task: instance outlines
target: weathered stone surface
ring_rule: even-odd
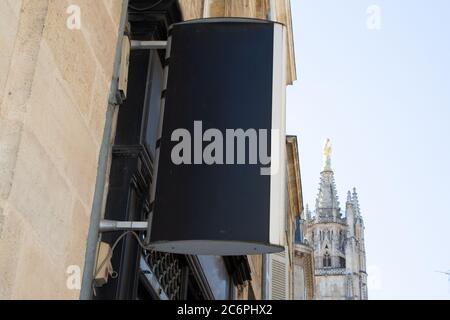
[[[257,17],[256,12],[256,1],[248,0],[236,0],[232,1],[225,1],[225,14],[226,16],[237,17],[256,18]]]
[[[6,0],[6,3],[12,8],[13,12],[16,17],[19,17],[21,8],[22,8],[23,0]]]
[[[5,1],[0,1],[0,12],[2,12],[2,19],[0,19],[0,88],[0,111],[1,108],[4,92],[6,81],[7,80],[9,67],[11,62],[12,54],[17,33],[19,20],[16,14],[15,10],[12,6],[15,2]],[[19,0],[16,2],[20,4]]]
[[[70,297],[74,298],[72,293],[66,288],[66,274],[62,264],[58,262],[56,264],[52,258],[52,254],[48,252],[46,247],[42,247],[40,244],[36,243],[31,230],[24,235],[24,237],[18,260],[17,271],[13,289],[12,299],[64,299]]]
[[[67,28],[66,24],[68,16],[66,12],[68,5],[67,1],[52,0],[49,5],[48,15],[45,24],[43,38],[50,49],[57,67],[60,72],[69,92],[74,97],[81,114],[88,120],[89,114],[89,105],[94,79],[97,61],[93,52],[90,48],[82,31],[74,29],[74,30]],[[81,10],[81,28],[86,22]]]
[[[111,82],[106,79],[103,72],[100,67],[97,68],[94,85],[93,92],[90,103],[90,109],[91,111],[89,119],[89,127],[92,135],[96,141],[99,146],[102,140],[105,123],[106,114],[108,105],[108,99],[110,90],[110,86]]]
[[[255,11],[256,18],[262,19],[266,19],[268,16],[269,9],[270,7],[269,0],[256,0],[255,3]]]
[[[207,9],[208,17],[225,17],[225,9],[226,5],[225,0],[208,0],[208,2],[209,8]]]
[[[188,20],[197,19],[203,16],[203,5],[204,1],[202,0],[178,0],[182,12],[183,18],[183,20]]]
[[[0,110],[0,114],[5,117],[20,119],[23,113],[26,112],[26,103],[30,95],[35,69],[36,62],[40,47],[40,40],[42,35],[42,31],[48,9],[46,0],[35,1],[25,0],[23,5],[18,28],[11,60],[7,74],[7,79],[5,85],[5,89]]]
[[[8,200],[10,204],[17,210],[31,227],[39,243],[46,247],[53,254],[52,259],[59,259],[64,255],[65,243],[70,225],[70,213],[71,194],[70,189],[65,180],[55,168],[54,164],[51,160],[47,152],[33,134],[27,130],[24,130],[21,145],[18,156],[11,193]]]
[[[21,15],[16,24],[7,17],[5,17],[6,22],[12,22],[12,28],[6,27],[6,31],[11,31],[15,39],[5,39],[5,46],[11,50],[4,56],[7,61],[1,64],[0,73],[7,76],[2,80],[1,89],[2,95],[0,100],[0,204],[2,210],[6,206],[13,182],[15,166],[23,129],[23,118],[27,108],[27,102],[30,95],[37,57],[38,56],[43,26],[47,12],[47,1],[33,1],[27,0],[23,2]],[[0,11],[3,14],[10,15],[16,17],[17,7],[10,6],[8,11],[5,5],[5,11]],[[0,222],[5,223],[3,216]],[[0,233],[4,227],[0,225]]]
[[[11,298],[17,272],[17,264],[19,260],[19,253],[23,242],[24,232],[24,221],[20,218],[19,214],[10,207],[8,206],[3,209],[3,223],[0,232],[0,290],[0,299],[7,299]]]
[[[122,11],[123,4],[123,0],[103,0],[105,6],[108,10],[115,26],[118,26],[119,24]]]
[[[45,0],[1,0],[0,5],[0,133],[0,298],[74,299],[78,297],[80,290],[69,290],[66,285],[68,265],[76,265],[83,269],[92,200],[96,179],[99,147],[102,138],[118,33],[118,24],[122,6],[122,0],[87,1]],[[70,3],[81,7],[81,30],[70,30],[66,24],[69,15],[66,11]]]
[[[84,35],[90,50],[95,56],[98,62],[101,66],[105,75],[111,75],[114,63],[116,42],[115,40],[118,34],[118,24],[114,22],[112,17],[108,14],[109,12],[102,1],[82,0],[78,0],[76,4],[80,7],[81,13],[81,31]],[[116,10],[115,15],[120,14],[117,10],[117,7],[112,7]],[[73,1],[67,0],[69,4]],[[115,0],[116,6],[119,3]]]
[[[23,126],[21,121],[4,119],[0,115],[0,201],[5,200],[8,198],[11,188],[18,149],[21,137],[22,127]],[[2,207],[2,203],[0,202],[0,207]]]
[[[262,256],[260,255],[252,255],[254,256],[249,256],[249,263],[252,275],[252,279],[251,283],[252,287],[255,297],[257,300],[261,299],[262,273]]]
[[[82,276],[83,270],[83,265],[79,263],[84,262],[84,257],[86,252],[86,248],[88,233],[90,217],[90,208],[86,208],[79,199],[75,199],[72,209],[71,216],[71,233],[70,233],[66,248],[64,266],[66,270],[70,266],[74,266],[79,267],[80,272],[81,270],[80,276]]]
[[[55,166],[67,179],[83,200],[86,205],[90,205],[95,183],[98,152],[98,145],[90,133],[87,121],[80,113],[70,96],[70,92],[59,74],[51,53],[44,40],[38,63],[33,92],[29,102],[30,108],[25,124],[36,136],[47,151]],[[52,91],[45,89],[53,87]],[[106,106],[98,106],[104,108]]]

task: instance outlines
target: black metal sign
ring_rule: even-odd
[[[147,241],[158,250],[174,253],[228,255],[269,253],[283,250],[286,191],[285,170],[285,92],[285,27],[280,24],[262,20],[240,19],[203,19],[172,25],[167,49],[166,86],[162,96],[162,108],[155,164],[155,175],[151,193],[153,206]]]

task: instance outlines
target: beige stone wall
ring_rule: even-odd
[[[293,299],[296,300],[306,300],[306,294],[305,277],[305,273],[304,269],[303,262],[301,259],[297,259],[300,261],[295,261],[294,264],[294,294]]]
[[[83,269],[87,235],[95,183],[100,145],[102,138],[113,67],[122,0],[0,0],[0,278],[0,299],[22,298],[53,298],[62,299],[78,298],[79,290],[69,290],[66,285],[68,265],[76,265]],[[69,14],[65,12],[70,4],[78,5],[81,10],[81,30],[71,30],[65,25]]]
[[[256,299],[259,300],[261,299],[262,287],[262,256],[260,255],[252,255],[254,256],[249,256],[249,263],[251,271],[252,279],[251,284]]]
[[[314,297],[314,273],[312,257],[312,249],[307,246],[296,243],[294,251],[294,300],[312,300]]]

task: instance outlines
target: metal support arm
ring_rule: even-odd
[[[135,40],[131,40],[131,50],[149,50],[166,49],[167,45],[167,41],[145,41]]]
[[[120,221],[106,220],[102,219],[100,222],[99,231],[100,233],[104,232],[121,231],[143,231],[147,230],[148,225],[148,221]]]

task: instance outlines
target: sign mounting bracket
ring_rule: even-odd
[[[153,50],[166,49],[167,47],[167,41],[147,41],[135,40],[131,40],[131,50]]]
[[[100,222],[99,229],[99,233],[118,231],[146,231],[148,227],[148,222],[146,221],[118,221],[102,219]]]

